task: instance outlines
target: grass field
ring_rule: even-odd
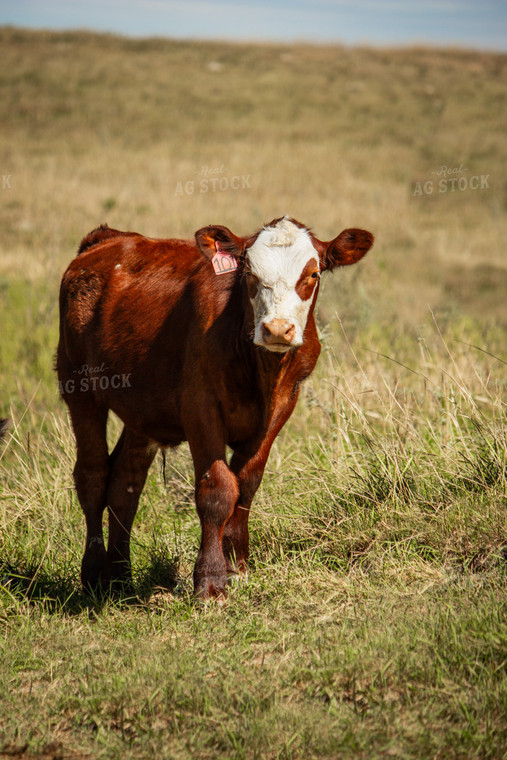
[[[0,154],[0,415],[14,422],[0,449],[0,758],[233,758],[458,759],[507,758],[507,517],[505,396],[507,307],[506,56],[455,50],[394,50],[133,40],[79,33],[47,33],[0,29],[2,56]],[[245,235],[286,212],[312,227],[320,238],[333,238],[343,227],[360,226],[376,233],[375,247],[361,264],[327,277],[317,310],[323,350],[316,372],[304,387],[297,410],[275,443],[251,518],[252,554],[249,581],[231,590],[228,605],[197,607],[191,597],[191,574],[199,540],[190,457],[185,446],[153,464],[134,527],[133,558],[137,600],[118,602],[85,597],[77,582],[85,529],[72,484],[73,440],[52,367],[57,337],[57,296],[61,274],[85,234],[101,222],[162,237],[189,237],[204,224],[219,223]],[[111,419],[111,443],[121,427]]]

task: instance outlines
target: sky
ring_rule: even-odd
[[[365,44],[380,46],[421,44],[448,45],[489,50],[507,51],[507,0],[257,0],[253,1],[241,0],[0,0],[0,24],[45,29],[82,29],[110,32],[137,37],[155,36],[180,38],[264,41],[285,41],[336,42],[352,45]]]

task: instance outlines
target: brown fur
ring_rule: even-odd
[[[95,245],[110,239],[117,237],[134,236],[138,236],[137,233],[125,232],[111,228],[106,224],[102,224],[83,238],[78,249],[77,255],[79,255]]]

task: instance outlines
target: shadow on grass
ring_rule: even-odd
[[[98,614],[104,606],[113,603],[130,606],[147,604],[154,592],[163,591],[176,595],[179,591],[178,558],[171,558],[158,551],[151,554],[146,565],[142,569],[135,584],[113,584],[96,591],[88,591],[83,588],[75,574],[62,575],[48,572],[38,562],[18,563],[0,562],[0,594],[10,597],[14,602],[38,605],[51,614],[77,615],[87,611],[91,614]]]

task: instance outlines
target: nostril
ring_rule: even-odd
[[[289,342],[290,342],[294,339],[295,335],[295,325],[291,324],[285,332],[284,334],[284,338]]]
[[[262,335],[264,339],[269,338],[271,335],[272,334],[270,329],[268,325],[265,323],[263,323],[262,326]]]

